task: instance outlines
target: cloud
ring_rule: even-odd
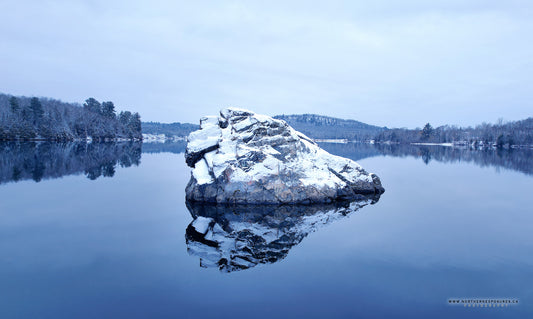
[[[320,113],[389,126],[419,126],[428,121],[437,125],[447,123],[474,124],[499,118],[516,119],[530,116],[533,91],[531,81],[533,45],[528,40],[533,29],[529,16],[532,6],[517,0],[504,3],[494,1],[374,1],[370,3],[334,1],[327,4],[304,1],[263,3],[248,1],[212,2],[136,1],[8,1],[0,4],[4,16],[0,23],[0,36],[5,44],[0,49],[0,64],[4,75],[0,80],[1,90],[9,93],[56,97],[69,101],[81,101],[90,95],[102,100],[113,100],[117,105],[138,111],[148,120],[173,121],[195,121],[202,115],[216,112],[221,106],[234,105],[273,115],[280,113]]]

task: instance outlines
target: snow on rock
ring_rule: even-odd
[[[210,218],[203,217],[199,217],[193,221],[191,225],[198,233],[206,235],[205,234],[207,233],[209,225],[209,224],[214,221]]]
[[[303,205],[222,205],[188,202],[187,206],[194,219],[186,230],[186,241],[188,253],[199,258],[201,267],[210,268],[218,268],[224,272],[228,272],[246,269],[262,264],[276,262],[286,257],[290,249],[301,242],[306,236],[324,226],[346,217],[356,211],[369,204],[373,204],[379,199],[379,195],[369,195],[355,201],[329,204]]]
[[[322,149],[308,137],[292,128],[284,121],[236,108],[228,108],[221,111],[219,115],[203,117],[200,121],[200,129],[190,134],[187,139],[186,162],[192,169],[191,178],[186,189],[186,198],[191,201],[220,203],[257,204],[301,203],[327,203],[337,200],[350,200],[358,198],[360,194],[381,194],[384,190],[378,177],[374,174],[369,174],[358,164],[352,160],[332,155]]]

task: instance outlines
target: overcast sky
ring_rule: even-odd
[[[202,115],[215,114],[221,107],[236,106],[267,114],[315,113],[351,119],[388,127],[418,127],[425,123],[471,125],[483,122],[494,122],[499,118],[515,120],[533,116],[533,1],[450,0],[372,1],[182,1],[99,1],[49,1],[1,0],[0,8],[0,92],[18,95],[54,97],[69,102],[82,102],[88,97],[114,101],[116,107],[140,112],[144,120],[194,122]]]

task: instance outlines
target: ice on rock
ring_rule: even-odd
[[[191,178],[186,189],[186,198],[191,201],[221,203],[261,204],[300,203],[326,203],[338,200],[348,200],[357,199],[362,194],[381,194],[384,190],[377,175],[367,173],[361,166],[352,160],[332,155],[322,149],[308,137],[292,128],[284,121],[236,108],[228,108],[220,111],[219,116],[207,116],[200,119],[200,129],[190,134],[185,155],[187,164],[192,168]]]

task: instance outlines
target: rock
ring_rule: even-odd
[[[358,194],[379,194],[385,191],[376,175],[367,173],[361,166],[352,160],[332,155],[322,149],[308,137],[292,128],[284,121],[236,108],[229,108],[221,111],[219,116],[210,116],[200,119],[200,129],[189,134],[185,156],[186,163],[193,168],[190,180],[186,188],[186,199],[192,201],[218,203],[259,204],[301,203],[305,204],[320,203],[328,203],[338,200],[350,200],[358,198]]]
[[[270,264],[284,259],[288,254],[291,248],[299,244],[309,233],[313,232],[326,225],[342,219],[365,206],[374,203],[379,199],[379,195],[375,196],[361,196],[360,200],[349,202],[338,202],[330,204],[302,205],[225,205],[188,202],[187,206],[194,220],[190,223],[186,230],[186,241],[188,253],[199,258],[201,267],[208,268],[217,268],[223,272],[229,272],[247,269],[262,264]]]

